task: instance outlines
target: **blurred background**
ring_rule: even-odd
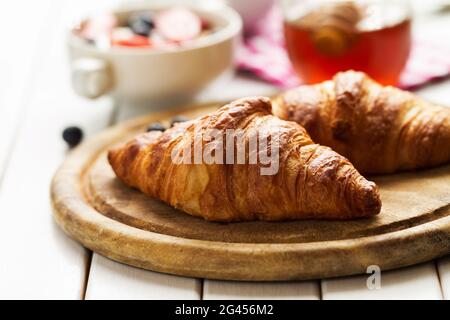
[[[316,0],[148,0],[58,1],[48,0],[32,1],[20,0],[3,4],[1,33],[4,44],[0,57],[1,106],[9,123],[16,123],[13,118],[29,107],[28,98],[34,89],[44,104],[55,106],[50,113],[57,112],[56,106],[62,103],[74,105],[70,110],[76,113],[84,108],[89,108],[92,115],[101,108],[94,105],[109,105],[125,119],[148,112],[198,101],[227,100],[248,95],[267,95],[305,83],[314,83],[330,79],[337,71],[351,69],[364,71],[381,83],[395,85],[408,90],[425,88],[446,78],[450,72],[450,3],[444,0],[360,0],[356,1]],[[177,12],[179,8],[189,10],[191,15]]]
[[[301,83],[314,83],[329,79],[339,70],[354,69],[364,71],[382,83],[395,85],[412,90],[447,76],[450,71],[450,3],[444,0],[416,1],[400,0],[389,1],[379,0],[356,1],[310,0],[242,0],[106,1],[19,1],[2,3],[1,16],[3,48],[0,54],[1,107],[7,109],[17,91],[28,94],[40,73],[49,77],[45,91],[60,90],[58,86],[69,88],[66,95],[76,95],[86,98],[86,104],[110,97],[119,104],[166,106],[199,99],[228,98],[225,90],[215,88],[230,84],[231,79],[252,79],[244,86],[236,86],[231,96],[255,92],[250,88],[257,82],[261,94],[295,86]],[[130,28],[130,16],[150,12],[150,19],[160,20],[153,11],[182,5],[193,8],[201,23],[210,23],[209,29],[202,29],[177,47],[169,45],[154,21],[150,21],[152,31],[145,31],[152,45],[132,42],[144,39]],[[243,19],[243,29],[226,9],[226,5],[231,6]],[[177,28],[188,30],[191,25],[187,18],[188,28],[184,29],[182,20]],[[125,39],[132,36],[134,40]]]

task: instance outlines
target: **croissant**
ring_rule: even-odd
[[[319,84],[301,86],[286,92],[274,98],[273,114],[283,119],[297,122],[305,128],[315,142],[329,147],[349,159],[362,174],[383,174],[429,167],[443,164],[450,161],[450,109],[426,101],[408,92],[389,86],[383,87],[361,72],[348,71],[336,74],[333,79]]]
[[[344,219],[371,216],[379,213],[381,204],[377,186],[360,175],[350,162],[329,148],[314,144],[304,129],[298,123],[281,120],[271,114],[271,104],[268,98],[256,97],[237,100],[209,114],[197,119],[177,124],[164,132],[143,133],[122,147],[109,151],[108,159],[117,177],[127,185],[138,189],[150,196],[161,200],[191,215],[214,221],[284,220],[310,218]],[[212,143],[217,162],[195,161],[195,148],[210,149]],[[254,161],[256,156],[271,152],[279,162],[276,171],[264,173],[262,169],[268,169],[268,162]],[[198,138],[212,130],[235,133],[223,143],[218,140]],[[268,142],[256,151],[249,146],[258,136],[258,145],[263,139]],[[245,148],[239,149],[236,141],[239,136],[245,142]]]

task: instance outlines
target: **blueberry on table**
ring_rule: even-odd
[[[171,120],[171,126],[172,126],[176,123],[185,122],[189,120],[190,119],[184,116],[179,115],[174,117]]]
[[[147,15],[132,15],[128,21],[128,25],[134,33],[143,36],[149,36],[150,32],[154,28],[154,24],[151,16]]]
[[[164,131],[167,129],[160,123],[153,123],[149,125],[146,130],[147,132],[154,131]]]
[[[83,137],[83,133],[81,129],[75,126],[71,126],[64,129],[62,136],[64,140],[71,148],[74,147],[80,143]]]

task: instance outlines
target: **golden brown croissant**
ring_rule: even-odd
[[[215,221],[284,220],[288,219],[319,218],[342,219],[371,216],[379,213],[381,205],[377,186],[360,175],[348,160],[326,147],[314,144],[304,129],[296,123],[282,120],[271,114],[271,104],[269,99],[257,97],[238,100],[198,119],[178,124],[164,132],[152,132],[141,134],[124,146],[109,152],[108,159],[117,176],[126,184],[137,188],[146,194],[163,201],[192,215]],[[223,160],[232,152],[231,162],[236,162],[237,157],[242,156],[240,164],[227,164],[199,162],[191,164],[185,162],[193,161],[196,138],[211,129],[216,129],[222,132],[229,130],[241,130],[246,147],[244,151],[231,143],[232,149],[227,149],[228,141],[214,150],[224,151],[219,157]],[[250,142],[259,131],[271,135],[265,147],[275,154],[278,149],[278,170],[272,174],[263,175],[261,169],[268,166],[260,161],[252,164],[250,158],[256,155],[250,151]],[[217,140],[200,139],[200,145],[207,150],[207,144]],[[268,150],[258,149],[258,156]],[[237,139],[237,133],[232,140]]]
[[[348,71],[337,74],[333,80],[314,85],[305,85],[284,93],[274,99],[273,113],[282,119],[295,121],[303,126],[315,142],[328,146],[340,154],[348,158],[361,173],[380,174],[436,166],[450,161],[450,109],[430,103],[408,92],[389,86],[383,87],[361,72]]]

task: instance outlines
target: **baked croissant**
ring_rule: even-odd
[[[148,195],[161,200],[192,215],[215,221],[284,220],[310,218],[343,219],[372,216],[379,213],[381,204],[377,186],[360,175],[350,162],[329,148],[314,144],[304,129],[298,123],[281,120],[271,114],[271,104],[268,98],[258,97],[238,100],[198,119],[177,124],[164,132],[143,133],[122,147],[108,152],[108,159],[118,178],[128,185],[136,188]],[[234,155],[223,164],[203,161],[195,163],[193,152],[199,136],[212,129],[223,131],[230,130],[240,131],[246,146],[243,150],[232,144],[215,144],[216,155],[222,151],[219,160],[229,156],[228,152]],[[251,158],[266,152],[269,147],[273,155],[278,150],[278,171],[263,175],[261,169],[268,167],[260,161],[251,163]],[[260,132],[270,136],[264,150],[251,151],[250,142]],[[219,143],[215,140],[201,139],[200,144],[206,151],[208,143]],[[238,134],[231,136],[234,142]],[[234,158],[241,156],[240,162]]]
[[[361,72],[348,71],[337,74],[332,80],[318,84],[301,86],[280,95],[273,100],[273,114],[283,119],[297,122],[303,126],[315,142],[329,147],[349,159],[362,174],[383,174],[429,167],[443,164],[450,161],[450,109],[426,101],[408,92],[389,86],[383,87]]]

